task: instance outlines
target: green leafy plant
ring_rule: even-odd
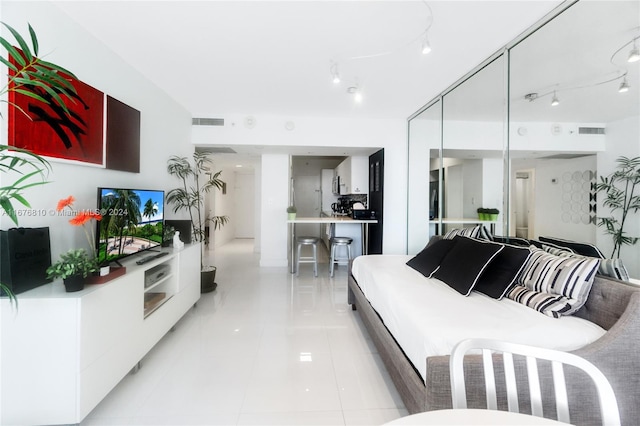
[[[606,177],[601,176],[600,181],[596,186],[596,191],[605,193],[606,197],[602,204],[610,209],[612,215],[608,217],[598,217],[598,226],[605,227],[606,233],[612,236],[614,245],[611,258],[619,258],[622,246],[637,244],[638,237],[632,237],[625,234],[624,227],[630,213],[636,213],[640,207],[640,195],[636,195],[636,188],[640,182],[640,157],[629,158],[622,156],[616,159],[617,166],[615,171]]]
[[[21,94],[41,103],[60,107],[64,114],[70,115],[65,99],[74,102],[73,98],[77,95],[76,90],[62,74],[75,78],[74,74],[62,67],[39,58],[39,44],[36,34],[30,24],[28,28],[31,45],[14,29],[6,23],[1,24],[9,30],[19,47],[19,51],[7,38],[0,37],[0,44],[6,51],[6,56],[1,56],[0,60],[9,70],[8,83],[0,89],[0,102],[6,102],[9,108],[15,108],[16,112],[29,116],[26,112],[5,96],[12,93]],[[45,159],[27,150],[0,144],[0,174],[5,182],[7,174],[18,176],[12,184],[5,184],[0,187],[0,209],[18,226],[18,216],[13,206],[14,201],[27,208],[32,207],[23,194],[26,189],[47,183],[46,179],[51,166]],[[15,296],[5,284],[0,283],[0,289],[6,293],[13,304],[17,302]]]
[[[6,51],[6,56],[1,56],[0,60],[9,70],[8,82],[0,91],[1,102],[5,102],[12,108],[28,117],[28,113],[12,102],[10,97],[7,101],[4,95],[12,93],[22,94],[36,101],[49,105],[54,104],[62,109],[65,114],[70,114],[65,99],[75,103],[76,90],[63,74],[76,78],[71,72],[57,65],[37,57],[39,44],[34,30],[29,24],[31,47],[18,32],[6,23],[2,23],[10,32],[18,45],[19,49],[13,46],[7,39],[0,37],[0,43]],[[11,201],[17,201],[25,207],[31,207],[23,194],[25,190],[31,187],[45,184],[46,175],[51,168],[48,162],[43,158],[26,150],[0,144],[0,172],[4,174],[11,172],[18,174],[18,179],[11,184],[0,187],[0,207],[17,226],[18,220]]]
[[[208,216],[204,214],[204,208],[205,194],[214,189],[222,190],[224,183],[220,178],[222,171],[212,173],[209,167],[213,165],[212,158],[206,153],[194,152],[192,162],[186,157],[171,156],[168,161],[167,170],[169,174],[180,179],[182,183],[181,187],[170,190],[167,194],[167,203],[173,205],[173,212],[187,211],[191,221],[194,240],[207,243],[206,238],[206,226],[210,224],[214,229],[218,229],[225,225],[229,220],[228,216]]]
[[[297,210],[295,206],[292,205],[287,207],[287,213],[297,213]]]
[[[74,249],[60,255],[60,260],[53,264],[46,270],[47,278],[54,279],[58,278],[65,279],[75,275],[81,275],[85,278],[99,269],[96,259],[88,254],[85,249]]]

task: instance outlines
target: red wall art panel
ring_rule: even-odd
[[[9,102],[18,106],[23,111],[10,107],[8,109],[8,145],[25,149],[46,157],[75,161],[104,167],[104,107],[105,97],[104,93],[78,80],[67,77],[77,91],[77,97],[72,100],[65,98],[65,103],[71,114],[66,116],[63,109],[56,105],[47,105],[20,93],[9,92]],[[47,99],[49,95],[42,89],[38,94]],[[27,116],[21,111],[27,112]]]

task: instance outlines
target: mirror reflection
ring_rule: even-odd
[[[640,36],[640,2],[578,2],[510,50],[510,123],[509,152],[511,160],[510,234],[532,239],[547,236],[594,244],[609,258],[613,247],[612,237],[597,225],[599,217],[611,215],[602,202],[607,194],[596,192],[595,185],[600,177],[614,172],[616,159],[621,156],[636,157],[640,154],[640,80],[638,72],[640,62],[628,62],[634,39]],[[640,246],[624,246],[621,256],[631,275],[640,276],[638,265]],[[625,232],[631,236],[640,236],[640,216],[634,213],[625,222]]]
[[[430,231],[430,221],[438,217],[439,169],[439,157],[441,133],[441,102],[437,101],[409,122],[408,161],[408,224],[407,253],[412,254],[419,252],[427,243],[430,236],[434,234],[434,230]]]
[[[443,192],[444,196],[443,211],[444,230],[483,223],[492,228],[494,233],[502,235],[502,212],[489,223],[485,220],[481,221],[478,209],[489,209],[502,210],[503,196],[504,96],[504,60],[501,55],[443,97]]]

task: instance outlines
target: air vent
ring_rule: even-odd
[[[581,134],[602,135],[606,134],[605,133],[605,129],[604,128],[594,127],[579,127],[578,129],[578,133]]]
[[[192,118],[192,125],[207,126],[224,126],[224,119],[222,118]]]
[[[236,151],[229,147],[217,146],[211,146],[207,147],[196,147],[196,151],[204,153],[219,154],[234,154],[238,153]]]
[[[594,154],[591,154],[578,153],[576,154],[558,154],[542,157],[540,158],[549,159],[563,159],[563,160],[579,158],[592,155]]]

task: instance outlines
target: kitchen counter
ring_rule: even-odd
[[[350,216],[334,215],[327,216],[323,214],[323,216],[317,217],[296,217],[296,219],[286,221],[289,223],[353,223],[375,223],[379,222],[375,219],[354,219]]]
[[[350,216],[340,215],[335,215],[323,212],[319,217],[297,217],[291,220],[286,220],[290,228],[290,258],[291,272],[295,273],[296,224],[307,224],[311,223],[324,224],[333,228],[342,226],[345,230],[333,229],[331,233],[333,235],[345,236],[353,238],[354,246],[358,246],[358,250],[354,250],[354,257],[360,254],[367,254],[368,240],[368,225],[372,223],[378,223],[377,219],[354,219]],[[359,225],[359,232],[354,229],[350,232],[346,229],[347,228],[351,229],[353,225]]]

